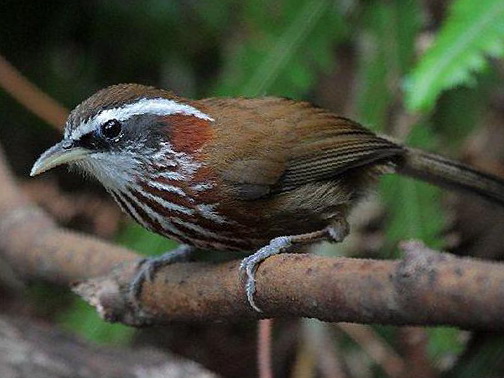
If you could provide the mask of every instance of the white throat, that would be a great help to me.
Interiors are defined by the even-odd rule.
[[[77,162],[76,165],[95,178],[108,190],[118,191],[123,192],[137,185],[142,177],[158,176],[171,181],[183,181],[190,182],[195,173],[203,164],[197,161],[186,153],[174,151],[171,144],[165,141],[161,143],[157,151],[144,147],[142,150],[144,155],[140,155],[136,152],[125,150],[115,153],[107,152],[90,154],[87,159]],[[148,168],[153,166],[152,170]]]

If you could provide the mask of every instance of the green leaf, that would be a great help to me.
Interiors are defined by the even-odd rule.
[[[471,341],[463,358],[456,360],[457,362],[450,371],[444,373],[442,377],[449,378],[461,378],[484,377],[494,377],[499,375],[495,372],[502,372],[502,357],[504,353],[504,346],[501,332],[488,332],[486,333],[477,333],[472,341]],[[453,356],[450,360],[454,361]]]
[[[472,85],[475,81],[475,74],[484,70],[487,66],[487,60],[484,56],[499,57],[504,54],[504,0],[458,0],[453,2],[447,20],[433,43],[405,83],[406,95],[406,106],[411,111],[428,111],[433,107],[438,97],[443,90],[459,85]]]

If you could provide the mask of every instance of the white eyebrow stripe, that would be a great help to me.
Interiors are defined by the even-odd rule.
[[[69,135],[65,135],[66,138],[70,137],[76,140],[82,136],[94,130],[97,124],[101,124],[111,119],[116,119],[120,121],[125,121],[136,115],[147,114],[165,116],[176,114],[192,115],[198,118],[213,122],[214,119],[197,109],[189,105],[179,103],[173,100],[162,98],[155,98],[151,99],[143,98],[133,103],[125,105],[121,107],[103,110],[97,115],[70,132]]]

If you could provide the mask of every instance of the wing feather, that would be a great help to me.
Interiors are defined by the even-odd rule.
[[[277,193],[292,190],[302,185],[318,181],[324,181],[335,179],[347,171],[353,168],[379,162],[385,164],[402,152],[402,148],[385,140],[381,141],[376,136],[376,140],[364,143],[361,141],[357,141],[351,145],[339,146],[326,151],[315,152],[312,155],[299,157],[289,162],[283,175],[279,180],[272,191]]]
[[[215,126],[219,133],[214,146],[219,149],[219,161],[214,163],[221,167],[222,178],[236,188],[237,198],[244,200],[253,200],[292,190],[313,182],[335,180],[350,169],[367,165],[386,164],[404,153],[403,147],[378,136],[357,123],[307,103],[278,98],[264,98],[260,99],[208,99],[204,101],[206,106],[217,107],[221,110]],[[238,150],[235,146],[242,146]],[[236,123],[238,117],[240,122]]]

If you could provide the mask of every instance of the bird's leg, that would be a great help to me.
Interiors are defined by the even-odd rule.
[[[255,304],[254,297],[256,290],[256,284],[255,275],[259,265],[265,260],[270,257],[281,253],[285,253],[292,251],[292,247],[296,245],[311,244],[321,241],[341,242],[349,232],[348,223],[344,220],[339,220],[323,230],[305,234],[278,237],[271,240],[269,244],[261,248],[253,254],[243,259],[240,265],[240,270],[245,272],[247,277],[246,286],[246,292],[249,303],[258,313],[263,311]]]
[[[188,261],[196,248],[185,244],[182,244],[177,247],[159,256],[143,258],[139,264],[139,270],[130,286],[130,296],[133,303],[138,303],[138,299],[141,293],[142,288],[145,281],[152,281],[157,270],[162,267],[174,263]]]
[[[332,223],[326,230],[328,234],[328,239],[330,242],[337,243],[342,242],[349,233],[350,229],[349,225],[345,218],[340,218]]]

